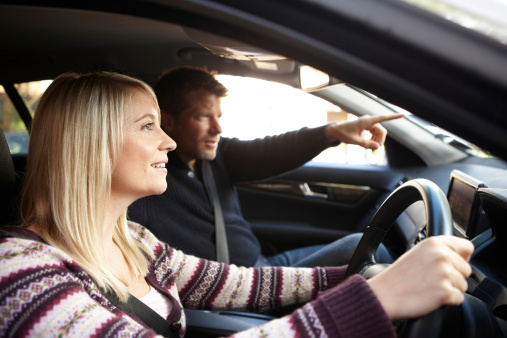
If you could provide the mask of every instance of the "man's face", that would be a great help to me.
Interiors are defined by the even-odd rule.
[[[176,141],[177,145],[176,151],[183,162],[193,165],[197,159],[211,160],[215,158],[218,144],[222,130],[220,125],[219,120],[222,115],[221,106],[221,98],[205,90],[198,90],[189,94],[189,99],[192,105],[180,114],[177,119],[167,113],[163,114],[162,125],[169,135]]]

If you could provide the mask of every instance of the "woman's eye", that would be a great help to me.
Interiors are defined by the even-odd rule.
[[[143,129],[148,130],[153,130],[153,127],[154,123],[147,123],[149,124],[145,124],[143,127]]]

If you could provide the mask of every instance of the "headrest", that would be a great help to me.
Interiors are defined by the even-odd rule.
[[[0,130],[0,225],[13,224],[19,223],[18,210],[19,212],[19,186],[16,179],[16,172],[6,138],[2,130]]]

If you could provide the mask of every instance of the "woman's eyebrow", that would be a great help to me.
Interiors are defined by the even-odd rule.
[[[155,115],[151,113],[146,113],[148,114],[145,114],[136,119],[135,122],[137,122],[142,120],[147,117],[151,118],[152,119],[157,120],[156,116]]]

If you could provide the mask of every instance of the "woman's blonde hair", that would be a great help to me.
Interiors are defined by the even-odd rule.
[[[132,110],[132,97],[138,90],[153,99],[154,106],[158,109],[157,101],[152,89],[142,81],[124,75],[108,72],[86,74],[66,73],[56,78],[43,95],[36,111],[32,122],[26,173],[21,205],[21,212],[24,226],[35,224],[42,238],[50,244],[69,254],[95,281],[99,286],[116,293],[120,300],[126,301],[129,293],[125,282],[108,267],[103,245],[104,218],[111,193],[111,182],[117,160],[123,141],[123,132],[126,127],[127,116]],[[146,276],[148,269],[150,252],[129,234],[125,209],[116,223],[113,239],[122,251],[132,271],[138,276]]]

